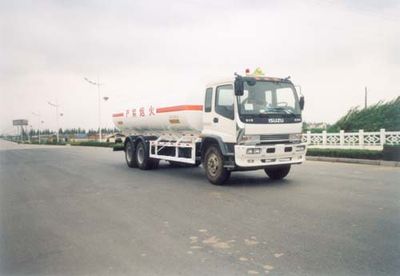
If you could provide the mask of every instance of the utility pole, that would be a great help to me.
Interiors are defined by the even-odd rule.
[[[365,87],[365,108],[367,108],[367,100],[368,94],[367,87]]]
[[[98,110],[99,126],[99,140],[100,142],[102,141],[102,137],[101,120],[101,103],[100,88],[99,75],[97,75],[97,80],[98,96]]]
[[[101,121],[101,102],[100,85],[101,85],[99,79],[99,75],[97,75],[97,82],[92,81],[85,77],[84,80],[93,85],[97,86],[98,94],[98,119],[99,137],[99,141],[103,140],[102,139]]]

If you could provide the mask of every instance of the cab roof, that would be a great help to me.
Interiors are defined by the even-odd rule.
[[[264,76],[248,74],[242,77],[248,77],[253,78],[257,80],[265,81],[280,82],[287,82],[291,83],[288,76],[288,78],[281,78]],[[224,84],[229,84],[234,82],[235,78],[236,77],[233,77],[229,78],[224,78],[219,80],[213,81],[207,84],[207,87],[219,85]]]

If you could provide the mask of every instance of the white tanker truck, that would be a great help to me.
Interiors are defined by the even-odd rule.
[[[146,106],[131,108],[119,113],[113,114],[113,121],[116,127],[126,136],[123,148],[127,165],[132,168],[138,168],[144,170],[157,169],[160,160],[167,160],[173,165],[197,166],[202,164],[208,179],[212,184],[221,185],[229,178],[232,171],[254,170],[263,169],[271,179],[283,179],[289,172],[292,164],[300,164],[305,160],[306,150],[306,145],[301,142],[302,119],[301,112],[304,106],[304,97],[298,94],[292,82],[287,78],[270,78],[258,73],[242,76],[235,74],[234,78],[212,83],[207,86],[203,94],[204,102],[199,104],[181,105],[164,107]]]

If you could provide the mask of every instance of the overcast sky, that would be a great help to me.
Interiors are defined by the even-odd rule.
[[[102,103],[102,121],[105,126],[112,127],[111,114],[125,107],[133,107],[143,103],[168,104],[176,102],[191,104],[189,94],[201,96],[207,82],[233,76],[233,72],[244,72],[245,68],[261,67],[267,75],[281,77],[291,76],[294,83],[301,86],[306,99],[304,117],[305,121],[319,121],[334,122],[351,107],[364,104],[364,86],[369,88],[369,103],[393,99],[400,94],[400,1],[261,1],[199,1],[11,1],[1,0],[0,5],[0,132],[10,132],[12,119],[27,118],[35,128],[39,120],[31,112],[41,113],[44,128],[56,128],[55,111],[47,102],[58,102],[63,115],[59,125],[64,128],[76,127],[93,128],[97,127],[97,89],[83,80],[84,76],[95,81],[98,74],[102,83],[101,93],[111,99]]]

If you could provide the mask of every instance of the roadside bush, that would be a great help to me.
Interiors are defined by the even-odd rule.
[[[64,142],[58,142],[58,144],[55,140],[54,142],[43,142],[45,143],[41,142],[42,145],[66,145],[66,143]],[[36,142],[35,142],[35,144],[40,144]]]
[[[73,146],[84,146],[101,147],[113,147],[117,145],[119,145],[118,144],[107,142],[89,141],[84,141],[80,142],[74,142],[70,144]]]
[[[57,143],[56,141],[52,142],[53,141],[48,141],[46,142],[41,142],[40,145],[66,145],[66,143],[64,142],[59,142]],[[20,142],[20,141],[16,143],[21,144],[31,144],[38,145],[40,144],[36,141],[26,142],[28,141],[22,142]]]
[[[393,161],[400,161],[400,144],[396,144],[398,145],[384,145],[383,152],[383,158],[384,160]]]
[[[307,156],[318,156],[329,157],[348,158],[361,159],[380,160],[384,157],[382,151],[376,150],[353,149],[327,149],[313,148],[309,148],[307,152]]]

